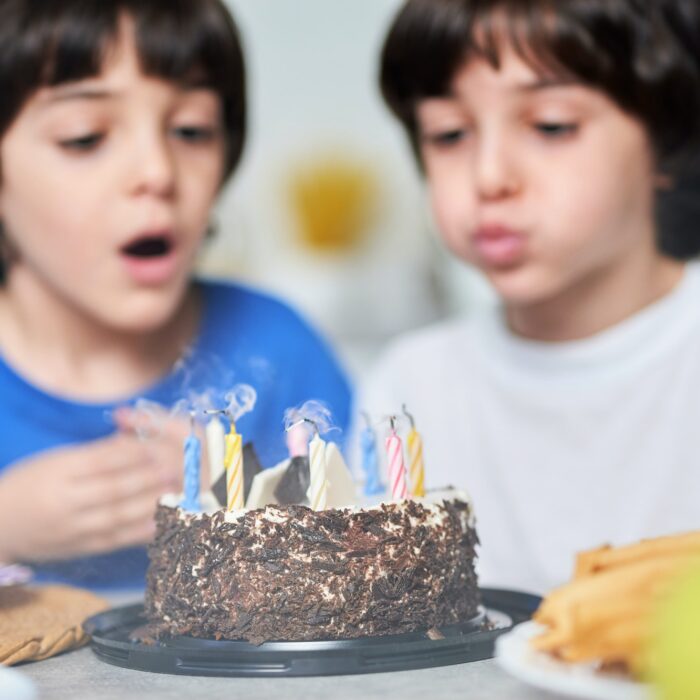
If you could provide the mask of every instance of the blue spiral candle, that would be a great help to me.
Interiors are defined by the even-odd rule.
[[[200,496],[200,477],[201,445],[200,441],[192,432],[186,439],[184,445],[184,497],[180,504],[183,509],[190,511],[201,511]]]
[[[362,466],[365,477],[364,490],[365,495],[375,495],[385,490],[384,486],[381,482],[379,472],[378,456],[376,446],[376,438],[373,430],[369,424],[362,430],[360,438],[362,457]]]

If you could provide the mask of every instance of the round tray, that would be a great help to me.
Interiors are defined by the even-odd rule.
[[[448,665],[493,658],[496,638],[517,624],[530,618],[540,601],[537,596],[508,590],[481,588],[483,607],[479,615],[465,623],[440,629],[443,639],[432,639],[424,632],[343,640],[300,642],[267,642],[256,646],[245,641],[213,640],[180,636],[152,645],[131,641],[130,636],[133,630],[145,624],[142,603],[113,609],[89,618],[82,626],[92,637],[92,650],[102,661],[127,668],[162,673],[189,675],[255,677],[341,675],[406,670]]]

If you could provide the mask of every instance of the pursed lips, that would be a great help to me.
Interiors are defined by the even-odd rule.
[[[472,236],[472,242],[477,255],[480,261],[488,266],[500,267],[513,265],[522,259],[526,250],[527,237],[523,232],[500,223],[496,224],[483,224],[477,228]]]

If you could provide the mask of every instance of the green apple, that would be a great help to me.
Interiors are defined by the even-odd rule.
[[[700,566],[696,565],[674,583],[660,608],[656,622],[655,633],[651,646],[649,675],[651,681],[656,685],[662,700],[700,700]]]

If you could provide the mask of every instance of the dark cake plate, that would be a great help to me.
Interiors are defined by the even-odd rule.
[[[456,664],[492,658],[496,638],[517,624],[529,619],[540,602],[540,598],[530,594],[506,590],[481,588],[483,608],[480,614],[468,622],[440,629],[443,638],[434,639],[422,632],[344,640],[301,642],[267,642],[257,646],[244,641],[212,640],[180,636],[155,644],[147,644],[130,640],[132,632],[146,623],[142,604],[116,608],[91,617],[82,626],[92,637],[92,649],[102,661],[127,668],[153,672],[188,675],[252,677],[342,675],[408,670]]]

